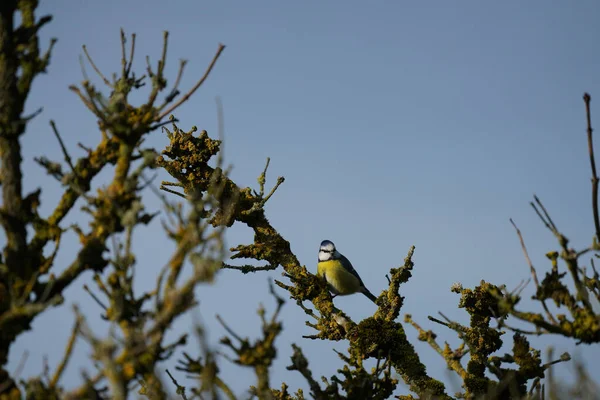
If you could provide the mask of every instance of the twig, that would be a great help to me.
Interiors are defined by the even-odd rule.
[[[276,184],[274,186],[271,190],[269,194],[262,200],[263,205],[269,200],[278,188],[285,180],[285,178],[283,177],[278,177],[277,180]]]
[[[451,320],[441,312],[437,312],[447,321],[445,322],[440,320],[432,316],[428,316],[428,319],[433,322],[435,322],[455,331],[459,334],[459,337],[463,337],[461,336],[466,332],[466,328],[460,324]]]
[[[89,157],[91,152],[92,154],[92,149],[84,145],[83,143],[79,142],[78,143],[78,147],[79,147],[88,153],[88,155]]]
[[[180,385],[179,384],[176,379],[172,376],[168,369],[166,369],[166,372],[167,374],[170,378],[173,383],[176,387],[176,393],[180,395],[185,400],[187,400],[187,397],[185,393],[185,387]]]
[[[296,300],[296,304],[301,307],[306,314],[312,317],[316,320],[319,320],[318,316],[315,314],[313,310],[307,307],[303,304],[302,300]]]
[[[174,194],[187,200],[188,198],[186,195],[181,193],[167,188],[161,185],[160,189],[169,193]]]
[[[176,182],[162,181],[161,184],[161,186],[169,186],[180,187],[184,187],[184,185],[180,182]],[[163,196],[159,194],[157,194],[160,196]]]
[[[131,38],[132,41],[130,50],[129,61],[128,65],[125,72],[126,72],[126,76],[129,76],[132,66],[134,56],[135,44],[136,38],[136,34],[134,33],[132,33]]]
[[[216,351],[215,354],[216,354],[221,357],[222,357],[229,362],[233,364],[237,363],[236,362],[232,357],[227,354],[220,351]],[[229,345],[230,347],[234,349],[235,349],[230,343]]]
[[[515,328],[505,323],[505,321],[501,319],[497,319],[498,324],[498,328],[496,329],[500,329],[505,328],[511,331],[516,333],[520,333],[524,335],[531,335],[540,336],[547,333],[549,332],[544,331],[540,328],[536,326],[536,330],[534,331],[521,329],[519,328]]]
[[[147,54],[146,59],[147,69],[147,73],[150,79],[154,77],[154,73],[153,73],[150,61],[150,58]]]
[[[64,356],[53,376],[49,384],[50,388],[55,388],[60,378],[64,371],[73,352],[74,347],[79,329],[81,321],[79,318],[77,318],[72,329],[71,335],[68,341]]]
[[[416,322],[412,318],[410,314],[405,314],[405,322],[410,324],[418,331],[419,335],[419,339],[427,342],[437,353],[443,357],[447,364],[448,368],[452,370],[457,373],[463,379],[468,375],[461,363],[459,359],[452,357],[447,357],[444,353],[444,351],[435,340],[436,335],[430,330],[426,331]]]
[[[537,204],[537,206],[532,202],[530,203],[533,207],[538,215],[540,217],[547,227],[552,232],[557,235],[559,234],[556,226],[549,215],[549,214],[539,199],[536,195],[534,195],[534,199]],[[544,218],[541,214],[537,208],[538,205],[542,211],[544,215]]]
[[[587,129],[588,148],[592,174],[592,201],[594,220],[596,235],[596,241],[600,243],[600,218],[598,208],[598,184],[599,180],[597,175],[596,168],[593,145],[593,130],[591,124],[591,113],[590,108],[591,96],[586,92],[583,97],[585,104],[586,111]]]
[[[163,76],[163,72],[166,65],[166,61],[168,45],[168,40],[169,32],[164,30],[163,35],[163,46],[161,58],[158,63],[157,72],[157,76],[161,77]]]
[[[17,381],[23,369],[28,358],[29,353],[28,351],[24,351],[21,357],[18,365],[14,373],[14,379],[6,379],[4,382],[0,383],[0,393],[4,393],[5,390],[10,386]]]
[[[302,338],[307,339],[315,340],[318,339],[324,339],[318,335],[303,335]]]
[[[547,369],[551,366],[557,364],[561,362],[567,362],[571,360],[571,357],[569,353],[568,352],[564,352],[566,353],[561,354],[560,358],[549,362],[542,365],[543,369]]]
[[[126,41],[126,37],[123,28],[120,29],[121,45],[121,50],[122,56],[121,54],[122,74],[122,78],[125,79],[127,78],[126,69],[127,71],[127,65],[126,46],[125,48]]]
[[[224,263],[223,262],[221,268],[224,269],[240,270],[243,274],[246,274],[250,272],[265,271],[273,270],[277,268],[278,266],[277,264],[273,265],[274,264],[268,264],[264,266],[243,265],[239,266],[231,265]]]
[[[537,390],[536,394],[537,393],[539,393],[540,386],[540,380],[542,380],[538,377],[539,378],[535,378],[532,384],[528,393],[529,398],[533,399],[538,398],[538,399],[541,397],[537,396],[534,397],[534,390]]]
[[[107,308],[97,296],[90,290],[88,286],[84,284],[83,287],[84,290],[91,296],[93,300],[105,310],[107,310]]]
[[[269,282],[269,290],[270,294],[274,297],[277,303],[276,311],[273,314],[271,320],[271,324],[277,323],[276,322],[276,320],[285,302],[284,298],[278,295],[275,291],[275,289],[272,281],[270,279]]]
[[[189,99],[189,98],[204,82],[207,78],[216,63],[217,60],[222,52],[225,48],[224,44],[220,44],[218,49],[216,53],[204,74],[191,90],[186,93],[182,98],[157,117],[155,121],[159,121],[171,113],[182,104]]]
[[[85,68],[84,59],[83,61],[83,56],[79,55],[79,61],[82,74],[84,81],[89,81],[89,77]]]
[[[532,262],[528,254],[528,252],[521,232],[514,222],[512,218],[509,219],[511,223],[515,229],[519,238],[523,253],[528,264],[530,268],[530,271],[536,286],[536,292],[540,290],[540,286],[536,271]],[[541,299],[542,305],[549,319],[555,324],[558,324],[554,317],[550,312],[546,304],[545,299]]]
[[[28,351],[24,351],[22,356],[16,369],[15,370],[14,375],[16,380],[19,377],[23,370],[25,366],[25,364],[28,358],[29,353]]]
[[[39,108],[31,114],[23,117],[22,119],[21,117],[21,122],[27,123],[39,115],[43,112],[43,107],[41,107]]]
[[[83,45],[82,47],[85,54],[90,64],[95,71],[101,78],[106,85],[112,88],[113,86],[110,82],[102,73],[95,64],[89,53],[88,53],[86,45]]]
[[[178,89],[187,61],[182,59],[181,61],[180,59],[180,65],[176,79],[173,87],[170,93],[166,96],[165,101],[165,103],[160,107],[159,107],[158,111],[160,111],[165,107],[172,101],[173,101],[176,96],[180,94],[180,92]]]
[[[85,106],[97,116],[98,116],[100,119],[103,114],[102,112],[91,99],[86,98],[78,87],[72,85],[68,87],[70,88],[69,89],[77,94],[82,102],[83,102]]]
[[[69,166],[72,172],[75,173],[75,168],[72,162],[72,160],[61,137],[59,132],[53,119],[52,121],[51,119],[50,124],[55,135],[58,141],[62,151],[65,159]]]
[[[264,197],[264,188],[266,181],[266,175],[270,162],[270,157],[267,157],[265,167],[261,175],[260,174],[258,179],[259,187],[259,194],[261,198]]]
[[[447,323],[436,318],[432,316],[428,316],[428,319],[433,322],[435,322],[442,325],[447,327],[451,329],[452,329],[449,323]]]
[[[148,106],[152,106],[157,98],[159,92],[163,90],[166,84],[163,74],[164,68],[166,64],[166,59],[168,44],[168,40],[169,32],[164,30],[163,35],[163,44],[162,53],[161,57],[158,62],[156,73],[152,73],[152,68],[150,62],[149,56],[146,57],[147,65],[147,71],[148,75],[152,82],[152,91],[150,95],[146,104]],[[160,121],[160,118],[155,119],[156,122]]]
[[[241,342],[245,341],[231,329],[217,313],[216,317],[218,321],[230,335],[240,342]]]

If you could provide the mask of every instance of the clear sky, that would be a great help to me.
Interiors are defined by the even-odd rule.
[[[41,43],[45,46],[51,37],[59,38],[48,74],[37,79],[27,106],[30,112],[43,105],[45,111],[30,124],[23,140],[26,189],[44,187],[43,212],[55,206],[61,188],[32,161],[35,156],[52,153],[59,160],[60,151],[47,122],[54,118],[73,155],[81,155],[77,141],[92,147],[100,140],[95,121],[67,86],[83,80],[78,58],[85,43],[100,69],[107,74],[120,70],[119,27],[138,34],[135,65],[142,75],[147,54],[155,63],[159,56],[163,29],[170,32],[168,71],[173,81],[180,57],[189,60],[181,87],[189,87],[203,72],[221,41],[228,46],[209,80],[176,115],[184,129],[195,125],[216,135],[217,123],[215,97],[220,96],[225,108],[225,160],[233,165],[232,177],[241,186],[254,186],[267,156],[271,157],[270,184],[281,174],[287,179],[266,207],[271,222],[289,242],[303,264],[315,271],[319,241],[330,238],[351,261],[375,294],[386,287],[385,272],[401,263],[411,245],[416,245],[414,277],[401,288],[407,313],[456,347],[458,341],[453,333],[426,320],[438,311],[467,324],[467,313],[456,308],[459,297],[448,290],[455,281],[472,288],[482,279],[513,288],[530,275],[509,217],[516,219],[540,275],[550,267],[543,254],[558,247],[528,204],[534,192],[544,201],[559,227],[578,249],[590,244],[593,232],[583,93],[591,92],[593,117],[600,114],[600,51],[598,47],[600,4],[595,1],[562,2],[530,1],[526,2],[290,1],[215,2],[201,1],[41,1],[40,14],[53,13],[54,21],[44,29]],[[246,277],[232,270],[220,273],[215,284],[198,288],[199,312],[213,344],[225,333],[215,320],[217,312],[240,334],[256,337],[261,333],[255,310],[262,301],[270,312],[275,306],[267,291],[268,278],[281,278],[281,270]],[[67,291],[67,303],[35,320],[32,332],[21,336],[10,352],[10,368],[14,371],[25,349],[30,352],[22,375],[41,373],[44,354],[54,366],[60,358],[73,320],[70,304],[79,303],[98,334],[108,329],[97,317],[101,311],[80,288],[92,279],[88,273]],[[300,335],[314,333],[303,324],[307,316],[294,304],[288,302],[283,311],[284,332],[277,342],[279,351],[272,377],[273,388],[285,380],[292,388],[307,387],[298,373],[286,371],[293,342],[299,344],[308,356],[315,374],[331,376],[341,364],[328,343],[305,340]],[[139,288],[150,288],[172,250],[157,222],[137,235]],[[541,350],[552,344],[558,352],[569,351],[595,370],[600,367],[598,346],[575,346],[570,342],[551,337],[532,340]],[[407,327],[407,331],[433,376],[450,381],[443,360]],[[335,303],[357,321],[370,315],[376,308],[362,295],[336,299]],[[253,373],[221,360],[222,375],[240,395],[254,380]],[[81,367],[90,368],[87,345],[80,342],[63,382],[69,387],[77,384]],[[67,266],[78,247],[72,234],[61,250],[57,269]],[[230,246],[252,241],[250,231],[236,227],[227,235]],[[161,149],[168,142],[163,133],[154,132],[147,142]],[[191,318],[181,319],[172,336],[191,330]],[[160,204],[149,194],[147,206],[155,211]],[[569,377],[573,365],[559,368],[560,376]],[[174,371],[176,357],[164,365]],[[187,350],[196,355],[195,341]],[[534,292],[530,283],[525,296]],[[334,346],[343,351],[345,342]]]

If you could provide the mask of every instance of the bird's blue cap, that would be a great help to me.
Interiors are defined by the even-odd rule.
[[[334,249],[335,247],[334,243],[329,240],[323,240],[320,245],[320,248],[330,248]]]

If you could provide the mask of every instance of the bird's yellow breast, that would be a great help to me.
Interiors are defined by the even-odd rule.
[[[344,268],[339,260],[330,260],[328,261],[319,261],[317,267],[317,275],[326,279],[329,285],[331,290],[334,294],[347,295],[358,292],[360,288],[360,282],[355,276]]]

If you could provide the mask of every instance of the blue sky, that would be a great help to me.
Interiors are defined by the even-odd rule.
[[[597,113],[595,95],[600,93],[600,55],[597,44],[600,5],[595,1],[563,2],[425,2],[303,1],[210,2],[206,1],[79,2],[41,1],[40,14],[53,13],[54,21],[43,30],[42,43],[58,37],[48,74],[37,79],[27,105],[30,111],[44,107],[23,138],[26,189],[44,188],[43,212],[53,209],[61,190],[32,160],[36,155],[61,153],[47,122],[54,118],[73,155],[81,155],[77,142],[93,147],[100,139],[94,119],[66,86],[82,81],[80,63],[81,45],[85,43],[100,69],[107,74],[120,70],[119,27],[137,34],[135,65],[141,75],[148,54],[155,63],[159,56],[163,29],[170,32],[167,73],[174,79],[180,57],[189,60],[181,87],[190,87],[202,73],[221,42],[228,45],[209,80],[176,115],[184,129],[195,125],[217,135],[216,96],[222,99],[225,116],[225,160],[233,166],[232,178],[241,186],[254,186],[267,157],[271,157],[270,184],[281,174],[287,179],[266,207],[271,222],[290,243],[303,264],[314,271],[319,241],[330,238],[351,261],[374,294],[386,287],[385,272],[402,262],[411,244],[416,246],[414,277],[400,289],[406,299],[403,311],[453,345],[459,344],[454,334],[426,320],[439,311],[466,324],[468,314],[456,308],[459,297],[448,290],[455,281],[471,288],[483,279],[512,288],[530,276],[509,216],[520,226],[539,275],[549,267],[543,254],[558,247],[528,204],[534,192],[543,200],[558,226],[579,249],[589,244],[593,234],[583,92],[591,92],[593,118]],[[214,285],[198,288],[199,312],[213,344],[225,333],[214,318],[218,312],[236,331],[254,338],[261,332],[255,310],[261,301],[271,311],[275,306],[267,291],[268,278],[281,278],[279,271],[248,276],[231,271],[220,272]],[[67,291],[67,302],[34,321],[34,330],[20,337],[10,353],[10,368],[15,369],[25,349],[30,352],[22,375],[41,373],[44,354],[54,366],[60,358],[73,320],[70,304],[79,303],[98,333],[108,329],[96,316],[101,312],[80,287],[92,279],[88,274]],[[288,302],[283,311],[284,332],[278,340],[279,352],[272,377],[272,387],[285,380],[293,389],[306,386],[297,373],[286,371],[293,342],[299,344],[310,359],[315,375],[331,376],[341,364],[328,343],[307,341],[300,336],[312,333],[300,308]],[[150,288],[172,249],[157,222],[137,235],[139,288]],[[598,346],[575,346],[570,342],[550,337],[532,340],[541,350],[550,345],[579,357],[592,369],[598,369]],[[415,331],[406,329],[432,376],[450,381],[440,356],[416,339]],[[374,305],[361,295],[336,299],[336,304],[357,321],[374,313]],[[253,373],[221,360],[222,373],[239,395],[254,381]],[[69,387],[79,382],[79,369],[89,367],[87,346],[80,342],[63,382]],[[69,263],[78,247],[72,234],[60,251],[58,271]],[[252,241],[251,231],[235,226],[227,236],[231,246]],[[146,142],[162,149],[168,139],[156,131]],[[191,331],[191,318],[184,318],[172,334]],[[155,210],[161,205],[149,194],[147,206]],[[573,366],[556,369],[567,378]],[[95,184],[101,185],[109,175],[104,173]],[[174,369],[175,359],[164,366]],[[75,215],[68,222],[83,221]],[[344,351],[345,342],[334,346]]]

